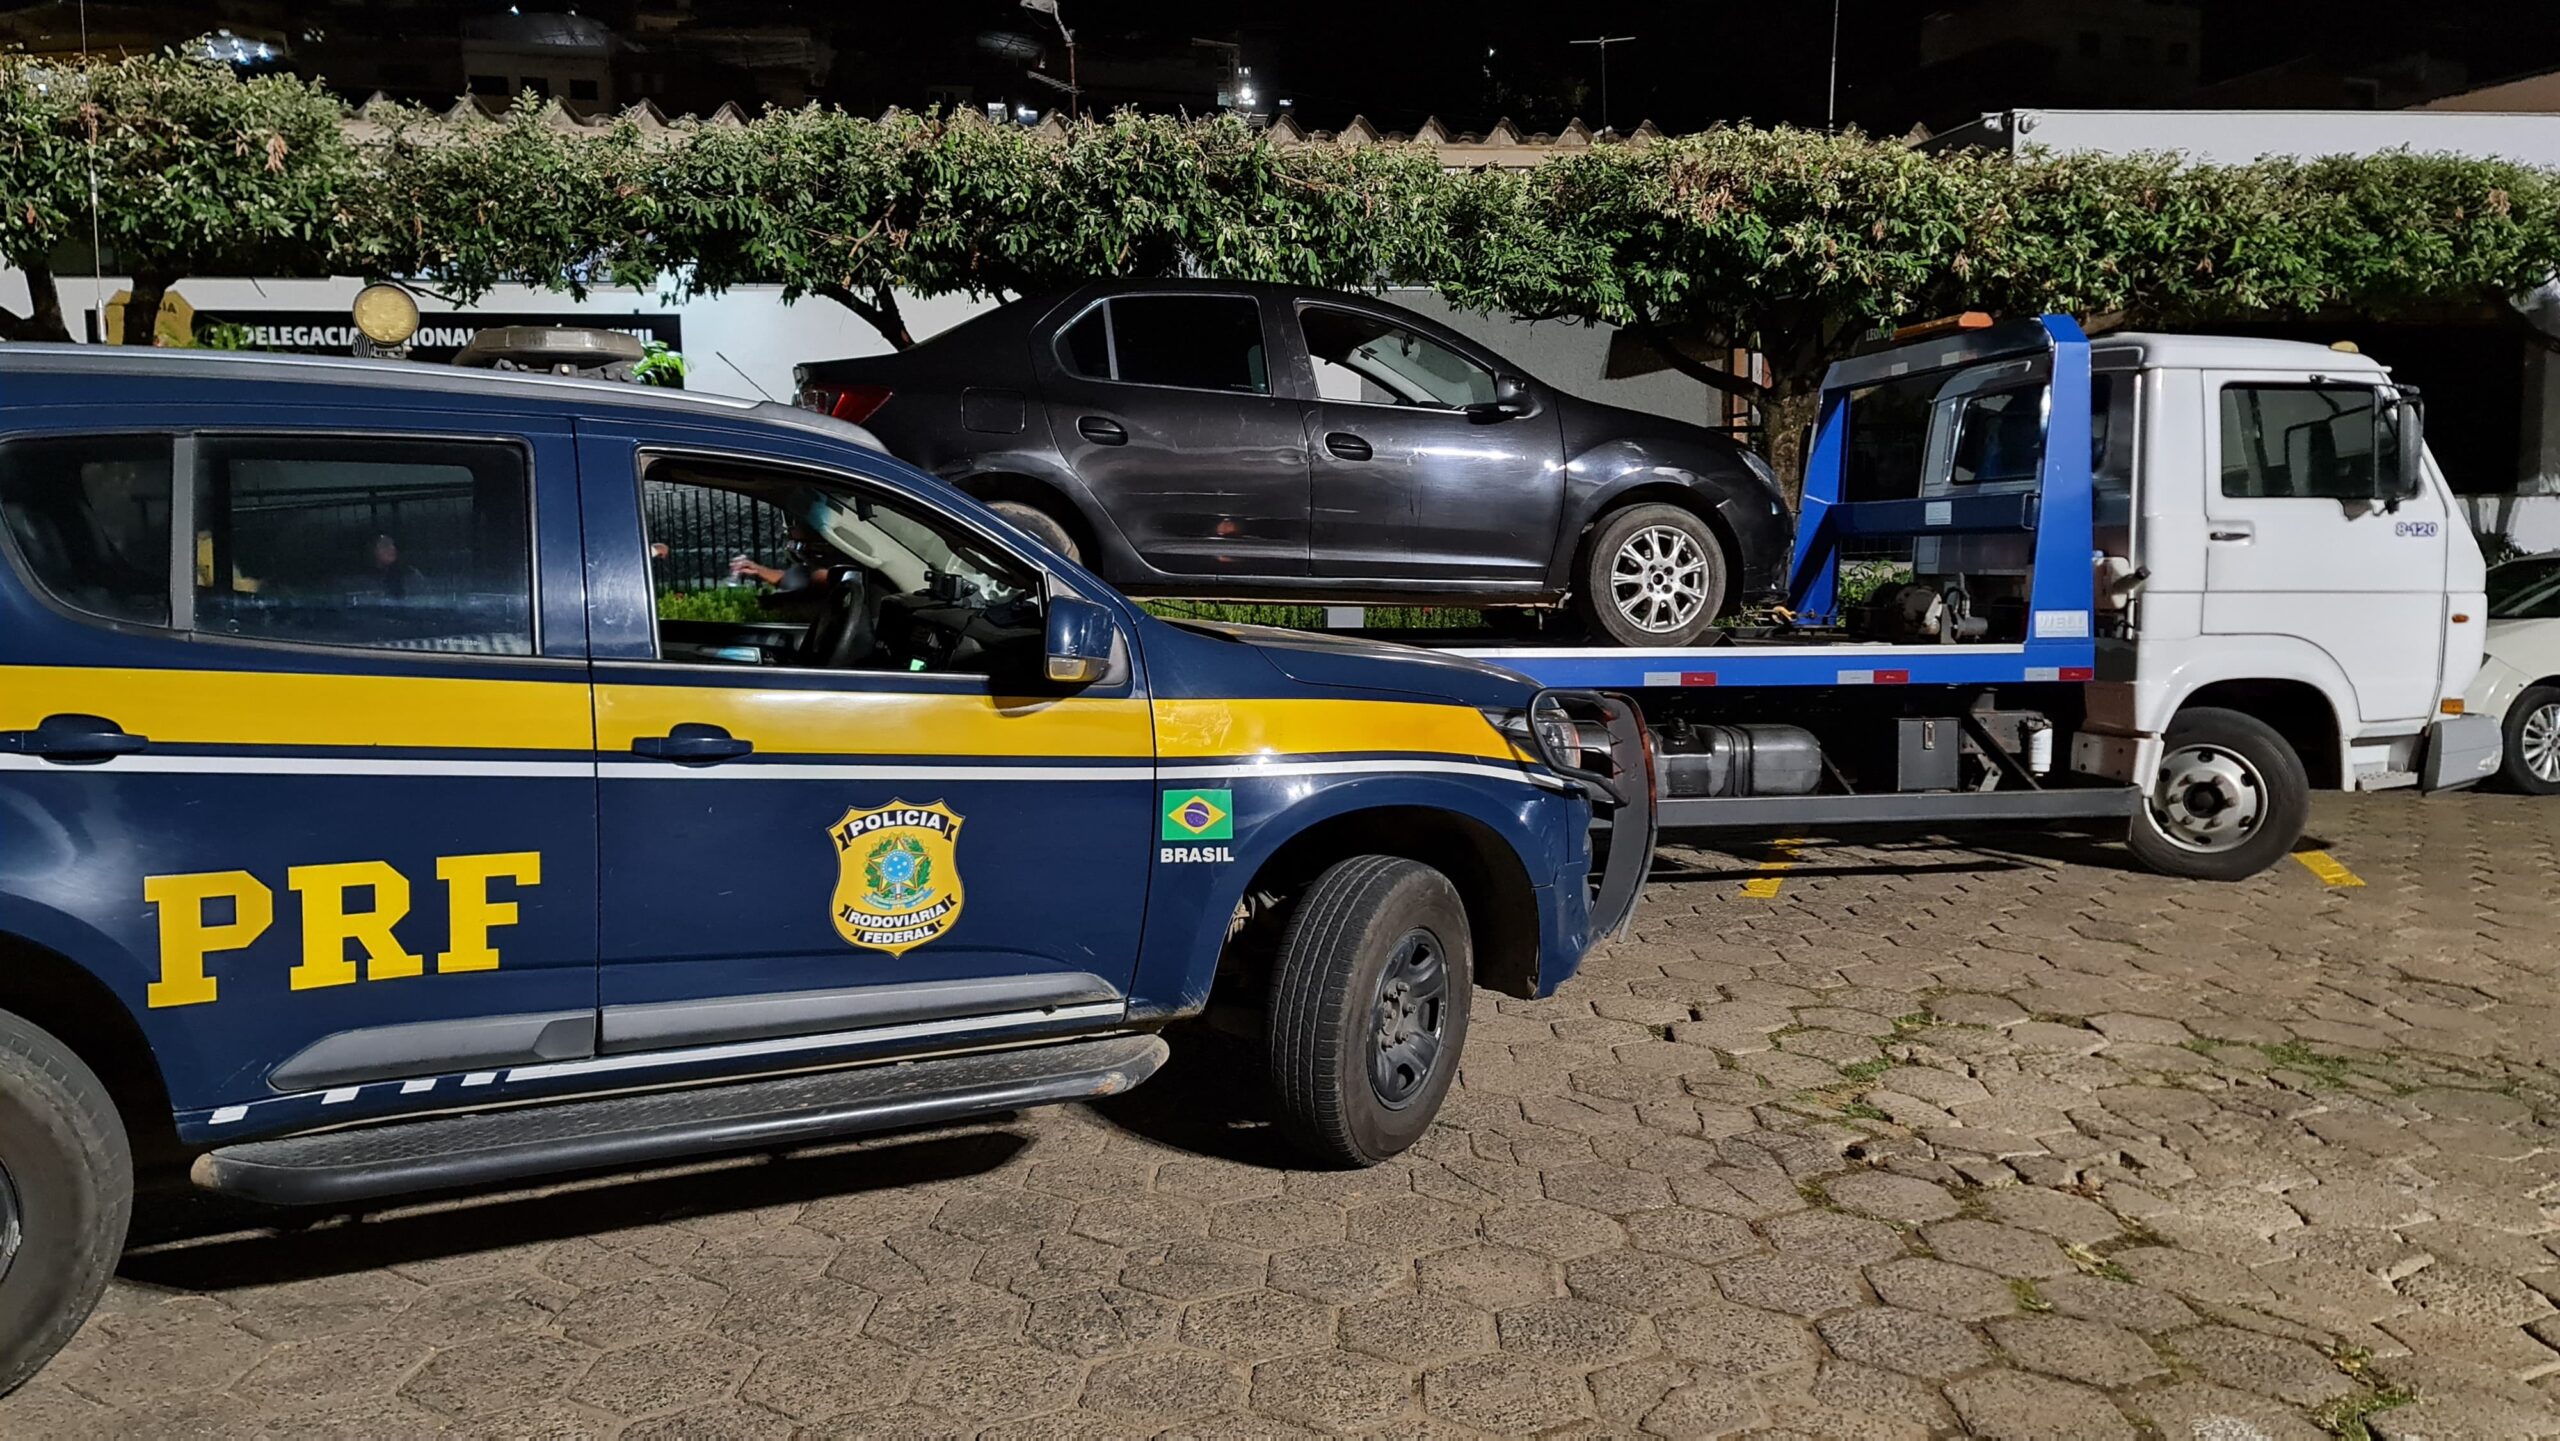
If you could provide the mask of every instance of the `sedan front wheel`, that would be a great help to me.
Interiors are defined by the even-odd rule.
[[[2503,724],[2505,746],[2500,778],[2507,788],[2531,795],[2560,795],[2560,686],[2536,685],[2519,694],[2508,710]]]
[[[1634,505],[1605,519],[1592,537],[1579,580],[1578,605],[1591,628],[1619,645],[1676,647],[1695,644],[1710,630],[1726,598],[1727,564],[1720,542],[1702,518],[1679,506],[1657,503]]]

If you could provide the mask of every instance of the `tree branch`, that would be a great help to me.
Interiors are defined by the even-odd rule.
[[[813,287],[814,292],[844,306],[873,327],[895,349],[901,351],[913,348],[915,342],[905,323],[893,290],[884,285],[876,287],[872,295],[867,298],[843,283],[824,282]]]
[[[1775,396],[1771,389],[1747,376],[1713,367],[1682,352],[1654,321],[1642,321],[1631,328],[1665,363],[1685,376],[1719,391],[1763,404]]]
[[[0,308],[0,340],[68,342],[71,338],[63,317],[56,279],[49,265],[36,261],[23,267],[30,294],[30,310],[24,317]]]

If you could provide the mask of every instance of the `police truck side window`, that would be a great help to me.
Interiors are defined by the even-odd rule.
[[[170,519],[172,444],[167,436],[118,436],[14,441],[0,447],[0,514],[21,564],[43,590],[66,607],[113,620],[166,626],[170,618]]]
[[[245,639],[468,654],[527,655],[534,651],[528,461],[522,449],[511,445],[412,438],[299,438],[203,436],[197,441],[195,594],[196,630]]]
[[[659,658],[671,662],[867,672],[992,675],[1035,662],[1041,650],[1040,573],[954,521],[912,503],[802,475],[672,459],[652,466],[642,493],[650,550],[657,573]],[[735,546],[737,551],[713,571],[701,558]]]

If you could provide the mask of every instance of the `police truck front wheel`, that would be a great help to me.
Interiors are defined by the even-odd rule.
[[[0,1011],[0,1394],[5,1394],[35,1373],[80,1327],[106,1284],[125,1240],[132,1190],[130,1152],[118,1113],[105,1087],[91,1070],[52,1036],[13,1015]]]
[[[2309,784],[2301,758],[2278,732],[2253,716],[2218,708],[2198,708],[2180,713],[2169,725],[2153,786],[2130,827],[2130,847],[2145,864],[2167,875],[2230,881],[2248,878],[2279,862],[2301,838],[2308,816]]]
[[[1456,1074],[1472,989],[1472,940],[1464,907],[1447,877],[1426,865],[1399,857],[1371,855],[1342,860],[1324,872],[1298,901],[1281,940],[1269,1004],[1268,1057],[1281,1125],[1296,1143],[1314,1157],[1339,1165],[1368,1167],[1406,1150],[1429,1128]]]

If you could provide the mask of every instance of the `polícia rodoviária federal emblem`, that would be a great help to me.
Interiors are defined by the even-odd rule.
[[[830,828],[840,870],[831,902],[831,917],[839,935],[851,945],[899,954],[935,939],[957,922],[964,898],[956,857],[956,838],[964,820],[939,801],[920,807],[900,800],[875,809],[852,808]]]

